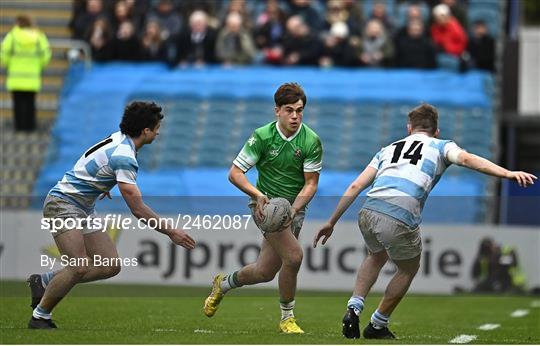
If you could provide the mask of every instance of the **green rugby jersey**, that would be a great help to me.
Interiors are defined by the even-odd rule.
[[[245,173],[255,165],[258,171],[257,188],[269,197],[283,197],[293,201],[305,184],[304,172],[319,172],[322,167],[322,159],[323,151],[320,139],[316,133],[306,125],[302,123],[297,132],[288,138],[278,129],[277,120],[255,130],[245,144],[233,163]]]

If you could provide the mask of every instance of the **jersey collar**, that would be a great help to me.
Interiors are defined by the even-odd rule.
[[[277,131],[282,139],[285,141],[289,142],[291,141],[298,135],[302,128],[303,124],[304,123],[301,123],[298,129],[294,134],[289,137],[286,137],[282,132],[279,126],[279,124],[276,120],[276,127]]]
[[[137,151],[134,143],[132,139],[129,135],[125,134],[127,135],[125,135],[127,139],[129,144],[135,153],[137,153]]]
[[[418,135],[420,135],[428,137],[434,137],[429,135],[425,132],[418,131],[420,132],[416,132],[412,134],[411,135],[411,136]]]

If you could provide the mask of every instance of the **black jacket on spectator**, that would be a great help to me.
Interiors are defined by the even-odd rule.
[[[472,36],[469,42],[469,51],[475,68],[491,71],[495,70],[494,62],[495,50],[495,42],[493,38],[489,36],[485,36],[481,38],[476,38]]]
[[[178,8],[180,14],[184,16],[183,20],[184,24],[189,22],[189,15],[196,10],[201,10],[208,14],[211,17],[217,17],[219,10],[225,1],[213,0],[177,0],[173,1]]]
[[[312,32],[319,33],[323,28],[324,23],[323,19],[319,14],[311,5],[305,6],[297,6],[291,1],[289,4],[289,9],[288,13],[290,17],[291,16],[297,15],[301,17],[305,23],[309,26]]]
[[[72,38],[81,39],[85,32],[86,32],[87,28],[85,28],[81,33],[81,28],[77,27],[80,24],[76,23],[79,19],[85,12],[86,0],[72,0],[72,13],[71,18],[68,24],[69,29],[72,31]]]
[[[134,61],[140,61],[141,49],[140,42],[134,34],[133,36],[128,39],[122,39],[114,38],[112,43],[113,49],[113,60]]]
[[[268,48],[277,46],[281,44],[286,30],[284,23],[267,21],[268,22],[259,27],[255,29],[255,42],[258,48]]]
[[[184,31],[179,36],[177,43],[176,63],[181,62],[194,63],[201,60],[207,63],[216,63],[215,46],[217,34],[215,30],[209,27],[201,40],[197,41],[195,36],[193,38],[191,30]]]
[[[141,44],[140,59],[143,61],[145,61],[168,62],[168,48],[166,42],[162,42],[159,46],[155,47],[145,47]]]
[[[333,66],[349,66],[354,64],[354,51],[350,44],[349,45],[349,41],[346,37],[345,39],[341,40],[331,47],[324,45],[323,46],[322,56],[330,59]]]
[[[406,34],[397,35],[395,41],[395,62],[397,67],[402,67],[427,69],[436,67],[436,51],[434,46],[426,36],[422,36],[417,38],[412,37]]]
[[[310,34],[306,36],[302,37],[294,37],[288,34],[284,38],[283,45],[285,58],[292,53],[299,53],[299,59],[296,65],[318,65],[318,60],[322,52],[322,47],[321,43],[316,36]]]
[[[113,42],[111,39],[102,46],[98,48],[94,46],[91,46],[91,50],[92,58],[94,61],[103,62],[112,60],[114,58],[113,53],[114,55],[114,49]]]
[[[73,33],[72,35],[73,39],[77,39],[81,40],[84,39],[85,34],[92,26],[95,20],[102,15],[102,13],[94,15],[86,12],[81,14],[73,20],[73,28],[72,26]]]

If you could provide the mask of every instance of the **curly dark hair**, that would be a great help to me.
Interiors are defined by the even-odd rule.
[[[293,82],[291,83],[286,83],[281,85],[277,90],[274,95],[274,99],[276,106],[280,107],[281,106],[287,104],[291,104],[295,103],[299,100],[303,100],[303,106],[306,106],[307,99],[303,89],[298,83]]]
[[[126,106],[120,125],[119,125],[121,132],[132,137],[137,137],[141,135],[142,131],[146,128],[154,129],[162,118],[163,120],[162,108],[153,102],[133,101]]]

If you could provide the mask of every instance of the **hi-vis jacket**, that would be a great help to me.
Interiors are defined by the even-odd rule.
[[[51,52],[47,38],[44,33],[35,28],[22,28],[16,25],[5,37],[1,44],[0,53],[2,66],[6,66],[7,70],[6,88],[10,91],[31,91],[38,92],[41,88],[41,74],[42,70],[49,62],[51,58]]]

